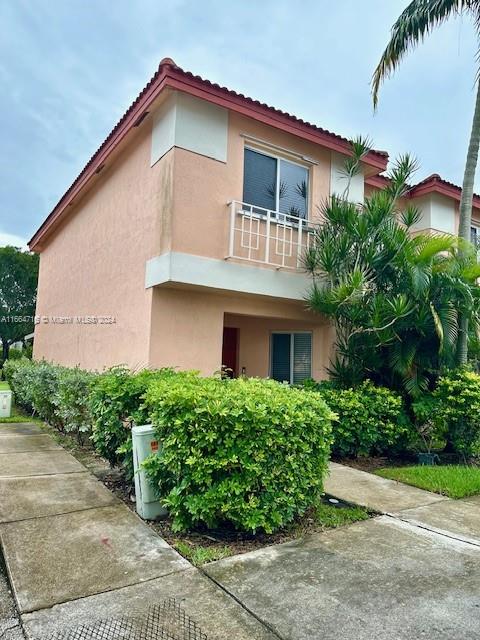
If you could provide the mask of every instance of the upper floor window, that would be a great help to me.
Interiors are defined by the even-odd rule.
[[[308,191],[309,173],[308,168],[299,164],[260,152],[249,148],[245,148],[244,161],[244,176],[243,199],[245,203],[305,219],[307,218],[308,204]]]
[[[475,226],[471,226],[470,233],[470,237],[471,243],[478,247],[480,243],[480,228]]]

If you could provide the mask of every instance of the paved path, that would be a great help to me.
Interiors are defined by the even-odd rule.
[[[460,500],[455,500],[398,482],[335,463],[330,463],[330,473],[325,484],[326,492],[345,501],[363,505],[379,513],[391,515],[419,527],[480,546],[480,495]]]
[[[33,424],[0,425],[0,540],[23,627],[28,637],[39,638],[78,624],[90,624],[93,620],[143,612],[151,605],[158,604],[168,598],[174,598],[207,635],[209,640],[271,640],[275,638],[270,632],[231,597],[182,557],[110,492],[75,459]]]
[[[339,498],[365,505],[383,514],[367,521],[212,563],[201,571],[194,568],[121,503],[78,462],[33,425],[0,425],[0,538],[24,629],[30,638],[41,638],[57,630],[103,618],[143,612],[148,606],[174,597],[211,640],[367,640],[408,640],[426,637],[430,640],[466,640],[480,636],[480,498],[455,501],[333,463],[325,490]]]
[[[326,482],[326,492],[343,500],[363,505],[383,514],[371,520],[205,565],[205,572],[261,620],[267,621],[273,631],[284,640],[372,640],[408,640],[424,638],[431,640],[469,640],[480,637],[480,497],[456,501],[341,465],[331,464],[330,475]]]

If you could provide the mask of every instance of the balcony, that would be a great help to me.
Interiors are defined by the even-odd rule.
[[[277,269],[296,270],[302,269],[304,252],[311,246],[318,225],[296,216],[266,209],[246,203],[233,201],[229,203],[230,211],[229,245],[227,259],[243,260],[252,263],[271,266]]]

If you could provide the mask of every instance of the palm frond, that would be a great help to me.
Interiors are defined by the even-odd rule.
[[[451,235],[438,235],[434,236],[417,236],[417,240],[418,252],[415,258],[416,264],[426,264],[432,261],[434,257],[441,253],[453,250],[457,244],[457,239]]]
[[[460,13],[471,8],[473,4],[472,0],[413,0],[402,13],[392,27],[390,40],[381,57],[378,65],[374,72],[372,79],[372,93],[374,108],[378,105],[378,95],[381,83],[395,71],[408,51],[414,48],[436,27],[442,23],[455,13]]]

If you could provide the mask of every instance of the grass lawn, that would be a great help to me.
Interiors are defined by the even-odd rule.
[[[0,381],[0,391],[5,391],[10,390],[10,388],[8,382],[4,381]]]
[[[209,562],[212,562],[232,555],[232,552],[227,545],[218,547],[197,545],[184,540],[177,540],[174,545],[178,552],[187,559],[195,566],[200,566]]]
[[[480,494],[480,467],[464,465],[440,465],[436,466],[411,466],[387,468],[378,470],[374,473],[380,476],[394,480],[456,499],[473,495]]]

